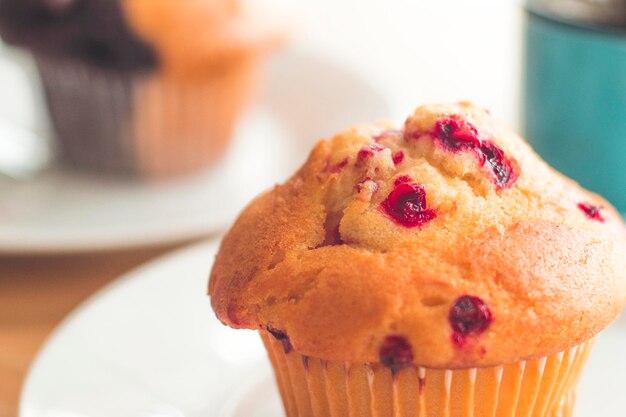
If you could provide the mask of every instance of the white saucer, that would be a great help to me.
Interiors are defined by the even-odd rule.
[[[28,376],[21,400],[20,417],[279,417],[284,416],[261,342],[254,332],[224,328],[213,316],[206,293],[208,272],[217,247],[215,243],[205,243],[178,252],[156,261],[119,280],[87,302],[67,319],[53,335],[38,356]],[[584,374],[576,413],[576,417],[622,417],[624,413],[622,397],[622,377],[626,369],[626,319],[622,319],[602,333]]]
[[[356,124],[390,116],[389,105],[375,89],[352,72],[309,48],[294,47],[275,56],[267,67],[262,91],[256,103],[242,120],[228,156],[221,165],[208,172],[188,178],[153,184],[105,180],[58,170],[44,173],[32,181],[12,182],[0,179],[0,254],[80,252],[171,243],[207,235],[226,228],[244,205],[263,190],[284,179],[303,162],[313,143],[319,139]],[[0,107],[0,116],[18,122],[28,121],[34,118],[15,113],[15,108]],[[28,88],[13,85],[15,95],[23,97]],[[7,65],[16,73],[15,62],[0,62],[0,74]],[[33,100],[19,106],[23,114]]]
[[[238,417],[239,398],[259,386],[270,387],[270,372],[259,337],[254,332],[231,330],[221,325],[215,318],[206,295],[209,269],[217,247],[215,242],[192,247],[142,268],[108,287],[73,313],[54,334],[35,361],[27,380],[22,396],[20,417],[144,417],[187,416]],[[269,395],[277,405],[277,396],[272,390]]]

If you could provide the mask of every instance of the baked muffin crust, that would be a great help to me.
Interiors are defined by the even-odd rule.
[[[456,368],[490,366],[557,353],[591,338],[616,318],[626,299],[626,232],[622,220],[610,204],[548,167],[522,139],[498,123],[485,111],[466,103],[420,106],[400,130],[384,122],[358,127],[318,143],[305,164],[292,178],[257,198],[243,213],[223,241],[211,275],[209,291],[215,313],[223,323],[236,328],[264,329],[281,336],[291,348],[304,355],[333,361],[374,362],[403,366],[407,362],[431,368]]]

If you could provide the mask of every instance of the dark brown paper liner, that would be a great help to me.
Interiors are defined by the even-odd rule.
[[[143,73],[102,69],[75,61],[37,57],[53,124],[57,133],[60,159],[67,165],[102,173],[152,178],[171,176],[188,173],[211,166],[225,151],[232,135],[236,120],[251,93],[257,65],[256,58],[244,59],[203,78],[184,79],[170,76],[162,71]]]
[[[379,364],[348,363],[327,361],[303,356],[292,350],[286,352],[283,343],[266,332],[260,332],[270,357],[287,417],[568,417],[572,416],[576,388],[581,371],[594,342],[589,341],[557,354],[504,366],[453,370],[431,369],[415,366],[401,369],[394,376],[390,369]]]

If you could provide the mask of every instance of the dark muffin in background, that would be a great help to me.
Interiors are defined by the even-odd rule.
[[[59,156],[66,165],[103,172],[144,177],[160,177],[187,173],[209,166],[222,155],[230,139],[236,120],[252,89],[259,61],[278,39],[276,31],[261,24],[261,19],[233,0],[0,0],[0,34],[7,43],[26,48],[32,52],[40,70],[52,119],[59,141]]]

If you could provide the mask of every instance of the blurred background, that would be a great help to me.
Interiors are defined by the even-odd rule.
[[[62,318],[86,297],[127,270],[187,242],[220,235],[252,197],[286,177],[303,162],[315,141],[356,124],[387,118],[399,125],[421,103],[468,100],[486,108],[521,132],[550,164],[606,197],[624,213],[626,206],[626,5],[623,0],[449,0],[429,1],[321,0],[306,3],[283,0],[232,1],[228,0],[121,0],[0,0],[0,98],[0,416],[15,415],[22,382],[36,350]]]

